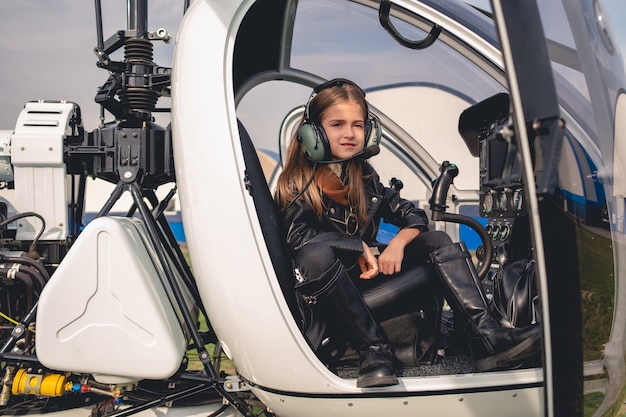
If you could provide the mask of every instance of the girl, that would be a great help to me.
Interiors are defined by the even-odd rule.
[[[296,267],[296,288],[302,302],[312,305],[321,303],[331,310],[330,316],[346,331],[353,345],[359,352],[360,363],[357,387],[371,387],[397,384],[390,348],[357,289],[365,279],[376,285],[388,285],[402,271],[431,262],[435,266],[443,294],[455,312],[469,321],[475,333],[483,342],[487,356],[478,363],[480,370],[498,367],[536,352],[540,341],[539,326],[520,329],[503,328],[491,315],[470,256],[462,244],[454,244],[445,232],[429,231],[426,213],[398,195],[396,191],[381,184],[375,171],[365,158],[377,154],[381,133],[378,119],[369,111],[363,90],[350,80],[334,79],[315,88],[309,99],[295,139],[290,144],[283,170],[278,180],[275,199],[283,214],[287,245],[294,255]],[[323,337],[325,320],[319,316],[319,308],[304,309],[314,317],[305,317],[305,333],[313,348],[317,350]],[[399,233],[385,246],[376,241],[380,218],[399,227]]]

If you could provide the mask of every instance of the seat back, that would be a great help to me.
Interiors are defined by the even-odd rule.
[[[285,238],[282,232],[281,218],[278,208],[273,199],[266,181],[256,150],[248,133],[243,125],[238,121],[239,133],[245,165],[246,186],[253,200],[264,238],[274,270],[287,303],[294,318],[300,324],[300,313],[297,306],[294,285],[294,278],[291,258],[287,250]]]

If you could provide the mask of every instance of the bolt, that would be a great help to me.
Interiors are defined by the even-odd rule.
[[[538,120],[534,120],[532,124],[533,129],[535,130],[539,130],[541,126],[540,122]]]

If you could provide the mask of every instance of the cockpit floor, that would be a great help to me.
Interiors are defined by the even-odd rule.
[[[452,355],[450,356],[440,357],[436,364],[425,364],[412,367],[406,367],[398,370],[398,376],[405,377],[416,377],[429,376],[448,375],[472,373],[472,357],[464,355]],[[358,374],[358,368],[354,367],[345,367],[336,369],[337,374],[342,378],[347,379],[357,378]]]

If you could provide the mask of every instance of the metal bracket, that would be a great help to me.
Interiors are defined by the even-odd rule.
[[[226,392],[237,392],[250,391],[250,386],[246,382],[241,380],[238,376],[227,376],[224,384],[224,388]]]

